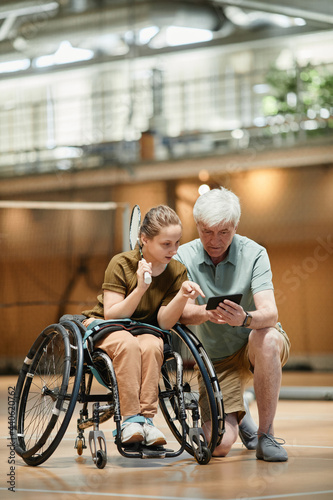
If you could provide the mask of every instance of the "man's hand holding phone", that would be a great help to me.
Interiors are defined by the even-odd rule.
[[[240,303],[242,298],[242,294],[234,294],[232,295],[228,295],[211,297],[208,301],[206,307],[208,314],[209,321],[219,324],[228,324],[232,326],[239,326],[242,324],[244,317],[244,311]]]

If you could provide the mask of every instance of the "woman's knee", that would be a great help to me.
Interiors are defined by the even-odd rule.
[[[134,336],[128,332],[124,331],[111,332],[107,337],[97,344],[97,346],[106,351],[111,358],[114,359],[118,357],[140,357],[141,353],[139,344]]]
[[[139,342],[138,342],[136,337],[131,334],[125,336],[127,337],[121,340],[118,346],[118,349],[124,352],[131,353],[135,355],[140,355],[140,347]]]
[[[163,356],[163,341],[162,339],[150,334],[146,334],[148,335],[143,335],[137,338],[139,338],[141,351],[143,356],[147,355],[152,356],[159,357]]]

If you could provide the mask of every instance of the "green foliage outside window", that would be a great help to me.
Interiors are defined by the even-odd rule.
[[[266,117],[273,117],[279,115],[282,117],[298,121],[307,120],[318,120],[318,128],[324,129],[328,127],[333,128],[333,76],[326,67],[314,67],[309,64],[306,67],[284,70],[273,67],[269,70],[266,76],[266,81],[269,85],[272,93],[263,98],[263,112]]]

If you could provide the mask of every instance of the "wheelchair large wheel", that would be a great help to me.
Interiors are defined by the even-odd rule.
[[[199,427],[206,421],[211,421],[212,429],[211,435],[207,441],[208,453],[212,453],[221,440],[224,432],[224,413],[222,396],[213,366],[201,343],[191,331],[184,326],[178,325],[171,332],[171,354],[167,355],[161,370],[160,387],[160,408],[171,431],[179,443],[182,443],[183,428],[181,423],[176,363],[172,351],[179,353],[183,361],[183,379],[182,384],[185,404],[186,422],[186,437],[185,448],[188,453],[195,457],[195,453],[190,438],[190,429],[195,428],[196,424],[193,419],[195,409],[199,410]],[[202,403],[205,399],[204,407]]]
[[[15,423],[12,430],[12,438],[16,451],[28,465],[36,466],[48,459],[58,446],[66,430],[71,418],[79,391],[83,365],[83,353],[81,333],[75,323],[67,322],[62,325],[54,324],[47,327],[39,336],[29,351],[19,375],[15,392]]]

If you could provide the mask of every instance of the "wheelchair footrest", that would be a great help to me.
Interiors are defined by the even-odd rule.
[[[139,454],[143,459],[156,458],[165,458],[167,452],[172,452],[172,450],[167,449],[162,446],[145,446],[140,443],[136,443],[131,445],[123,445],[124,452],[129,455],[133,454],[137,456]]]

